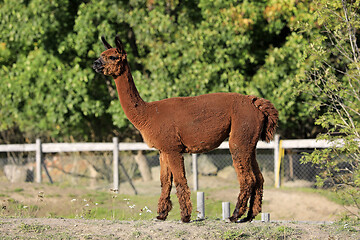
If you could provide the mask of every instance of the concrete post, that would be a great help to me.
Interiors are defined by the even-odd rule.
[[[261,221],[264,222],[270,222],[270,213],[261,213]]]
[[[222,220],[226,220],[230,218],[230,202],[222,202]]]
[[[119,146],[118,139],[117,137],[113,137],[113,187],[114,191],[119,190]]]
[[[205,213],[204,192],[197,192],[197,219],[205,219]]]
[[[41,141],[40,139],[36,139],[36,170],[36,181],[37,183],[41,183],[42,181],[42,170],[41,166],[42,164],[42,152]]]

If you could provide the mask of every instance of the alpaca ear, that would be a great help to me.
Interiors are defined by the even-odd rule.
[[[120,39],[117,35],[115,38],[116,49],[117,47],[118,52],[122,54],[126,54],[126,52]]]
[[[103,44],[106,49],[107,50],[112,48],[110,44],[105,40],[104,36],[101,36],[101,39]]]

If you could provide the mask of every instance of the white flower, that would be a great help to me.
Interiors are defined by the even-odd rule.
[[[147,211],[145,212],[151,213],[152,212],[146,205],[142,210],[143,211]]]
[[[131,205],[130,207],[129,205],[129,208],[134,209],[135,207],[135,205]]]
[[[96,207],[98,204],[99,203],[95,203]]]
[[[24,209],[27,209],[29,207],[27,206],[23,206]]]
[[[77,201],[77,199],[72,199],[71,202],[73,202]]]
[[[85,207],[88,207],[89,205],[90,204],[86,204]]]

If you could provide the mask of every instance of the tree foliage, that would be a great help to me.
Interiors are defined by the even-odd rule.
[[[136,132],[125,116],[120,106],[112,79],[95,74],[91,68],[92,63],[103,50],[98,38],[104,34],[110,42],[117,34],[124,42],[136,84],[143,99],[149,101],[178,96],[191,96],[214,92],[237,92],[245,94],[254,94],[271,100],[280,111],[280,133],[285,137],[308,137],[314,133],[306,94],[296,94],[295,76],[304,70],[309,63],[301,60],[308,40],[291,27],[301,19],[313,22],[312,12],[307,1],[283,0],[235,1],[225,0],[168,0],[164,1],[148,0],[117,1],[113,0],[83,1],[58,0],[46,1],[32,0],[22,1],[6,0],[0,2],[1,31],[0,54],[0,92],[2,99],[0,106],[0,130],[2,141],[19,141],[23,138],[33,142],[35,137],[41,137],[54,141],[71,140],[80,141],[99,141],[108,140],[115,134],[123,140],[136,137]],[[14,132],[18,139],[11,139],[9,132]]]
[[[325,139],[333,143],[333,147],[325,150],[318,150],[306,157],[303,162],[311,162],[318,165],[324,170],[318,178],[320,185],[332,186],[341,191],[341,197],[360,208],[360,147],[360,64],[359,35],[360,17],[359,13],[360,7],[359,2],[342,0],[332,1],[318,0],[314,2],[316,8],[317,32],[313,30],[313,26],[303,23],[302,28],[304,32],[312,33],[307,52],[308,57],[305,61],[311,61],[311,67],[301,78],[301,88],[314,96],[312,103],[316,110],[321,113],[315,122],[327,131],[320,135],[318,139]],[[360,213],[354,213],[359,219]]]

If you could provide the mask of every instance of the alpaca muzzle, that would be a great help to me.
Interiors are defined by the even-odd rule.
[[[103,73],[104,65],[104,60],[103,62],[102,58],[98,58],[100,59],[97,59],[94,63],[92,68],[98,73]]]

